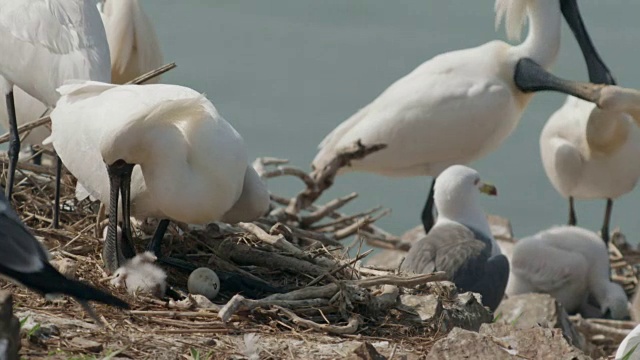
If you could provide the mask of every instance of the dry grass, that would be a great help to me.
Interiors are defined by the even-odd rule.
[[[192,358],[209,359],[247,358],[243,334],[260,333],[261,358],[309,358],[341,358],[351,340],[390,343],[385,355],[406,353],[425,354],[435,340],[441,336],[429,326],[406,326],[403,312],[393,309],[373,309],[370,304],[375,297],[375,286],[356,283],[360,280],[375,279],[384,272],[367,272],[360,268],[339,244],[341,239],[357,233],[360,240],[351,244],[360,248],[365,237],[392,247],[396,239],[371,225],[376,219],[372,211],[363,212],[361,216],[348,216],[337,213],[335,208],[314,207],[289,211],[295,201],[274,196],[273,208],[269,216],[255,223],[257,229],[212,224],[206,228],[192,229],[183,224],[172,224],[165,239],[165,255],[183,260],[196,267],[209,266],[222,277],[222,290],[214,302],[219,306],[204,310],[189,300],[159,299],[129,295],[123,288],[112,288],[102,267],[101,253],[102,245],[98,216],[99,204],[88,200],[77,202],[74,195],[75,180],[68,172],[63,175],[61,229],[52,229],[53,177],[52,168],[21,162],[13,200],[19,215],[51,252],[53,259],[69,258],[78,264],[77,277],[115,294],[132,303],[133,311],[122,311],[96,304],[96,309],[107,325],[103,328],[97,327],[79,305],[69,298],[49,301],[22,287],[6,282],[0,282],[1,287],[14,293],[15,313],[26,322],[21,356],[32,359],[86,359],[123,357],[139,359],[155,358],[160,359]],[[319,306],[295,306],[291,316],[272,306],[258,306],[250,311],[241,307],[230,313],[227,324],[221,320],[217,310],[239,291],[221,275],[240,277],[244,281],[258,280],[284,291],[300,289],[321,289],[336,283],[340,289],[318,296]],[[305,325],[297,325],[292,316],[323,326],[348,328],[349,320],[357,319],[356,328],[346,334],[328,336]],[[300,266],[304,265],[320,273],[292,271],[289,263],[280,263],[277,257],[265,264],[257,264],[251,251],[260,250],[264,256],[279,256]],[[169,274],[168,283],[179,292],[185,293],[188,272],[165,267]],[[136,225],[137,248],[141,251],[153,232],[153,220]],[[243,293],[246,298],[260,298],[270,294],[269,290],[258,291],[249,284]],[[96,347],[79,344],[75,338],[87,339],[103,345]],[[385,277],[382,282],[393,284],[407,279]],[[425,283],[431,280],[424,278],[416,283]],[[261,166],[270,166],[269,160]]]

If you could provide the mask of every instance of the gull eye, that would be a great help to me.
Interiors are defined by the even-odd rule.
[[[474,185],[478,185],[480,180],[479,178],[475,178],[474,183]]]

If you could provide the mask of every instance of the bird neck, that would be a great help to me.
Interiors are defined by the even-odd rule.
[[[492,239],[492,243],[496,242],[494,241],[490,229],[487,221],[486,216],[475,200],[462,206],[450,207],[437,207],[439,214],[438,222],[442,218],[441,220],[457,222],[481,232],[485,234]]]
[[[558,0],[539,0],[537,1],[530,1],[528,12],[529,29],[527,37],[524,42],[519,45],[512,48],[518,58],[530,58],[547,70],[550,68],[556,60],[559,50],[560,45],[561,25],[562,16]]]
[[[586,139],[590,149],[596,152],[607,154],[611,154],[620,148],[627,140],[631,126],[636,126],[629,121],[626,121],[626,114],[618,112],[607,112],[594,107],[588,119],[586,130]]]

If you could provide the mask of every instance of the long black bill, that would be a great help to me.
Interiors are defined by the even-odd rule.
[[[590,82],[597,84],[602,84],[615,85],[615,80],[607,67],[599,55],[593,44],[584,24],[578,7],[577,0],[561,0],[561,10],[564,17],[572,31],[580,47],[587,65]]]
[[[571,81],[560,78],[550,73],[534,61],[528,58],[522,58],[516,65],[514,77],[514,81],[517,87],[524,93],[546,91],[555,91],[574,96],[590,102],[597,103],[600,98],[600,93],[604,85],[600,85],[589,83]]]
[[[110,202],[109,223],[103,251],[103,260],[106,268],[109,273],[114,273],[129,258],[133,257],[135,254],[131,240],[131,232],[129,216],[130,197],[128,197],[131,177],[134,165],[121,161],[117,161],[113,164],[107,166],[110,182]],[[119,239],[117,235],[118,211],[118,200],[119,194],[122,194],[123,217],[124,221],[122,235]]]

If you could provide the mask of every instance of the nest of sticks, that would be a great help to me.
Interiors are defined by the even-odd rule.
[[[60,229],[52,229],[52,209],[54,189],[54,168],[23,161],[19,162],[13,203],[21,218],[51,252],[53,261],[70,260],[75,264],[67,274],[106,289],[130,302],[135,310],[124,312],[98,305],[98,311],[109,328],[120,330],[112,332],[97,331],[82,327],[74,329],[101,343],[110,344],[133,357],[149,356],[164,346],[150,334],[162,334],[165,342],[173,334],[193,337],[191,344],[201,344],[202,338],[217,334],[293,332],[303,337],[313,332],[351,336],[378,338],[402,336],[404,342],[423,349],[437,339],[437,326],[402,326],[400,313],[394,309],[399,292],[445,278],[443,273],[412,276],[399,275],[396,271],[367,268],[361,262],[372,250],[362,251],[362,244],[394,249],[402,246],[400,239],[375,226],[376,221],[388,212],[378,207],[356,214],[342,214],[339,209],[358,196],[353,193],[316,206],[315,201],[330,187],[339,168],[385,147],[381,145],[366,147],[357,143],[341,153],[325,168],[308,173],[280,159],[258,158],[253,165],[265,180],[291,175],[299,178],[304,186],[296,196],[289,198],[271,194],[272,204],[268,215],[252,223],[226,224],[218,223],[197,227],[172,222],[165,239],[165,255],[177,261],[177,268],[166,267],[169,283],[181,297],[158,299],[143,295],[134,296],[110,285],[101,261],[102,231],[107,223],[99,202],[75,199],[75,177],[63,170],[61,197]],[[13,291],[17,308],[36,318],[44,313],[74,319],[91,325],[89,319],[71,299],[52,303],[25,289],[3,281],[3,288]],[[210,267],[221,278],[221,291],[212,304],[185,292],[189,271],[199,267]],[[74,334],[35,341],[32,335],[26,347],[29,355],[36,357],[52,347],[73,353],[82,351],[70,341]],[[134,237],[141,252],[153,233],[155,219],[134,223]],[[2,182],[6,179],[7,155],[0,157],[3,167]],[[385,284],[397,290],[391,295],[380,290]],[[179,343],[180,352],[188,346]]]

